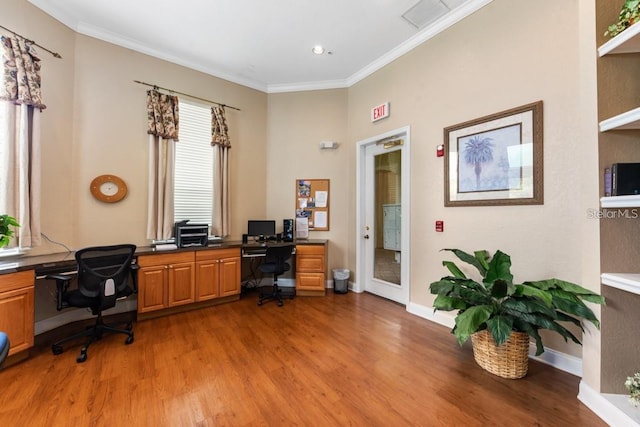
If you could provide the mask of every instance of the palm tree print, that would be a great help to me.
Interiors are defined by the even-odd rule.
[[[466,163],[474,166],[474,170],[476,177],[476,190],[480,190],[480,178],[482,170],[482,164],[490,162],[493,160],[493,150],[494,144],[492,144],[492,138],[486,137],[483,138],[478,135],[474,136],[465,143],[464,158]]]

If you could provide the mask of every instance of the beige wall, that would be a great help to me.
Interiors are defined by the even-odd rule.
[[[347,138],[347,89],[275,94],[270,95],[268,103],[267,184],[267,217],[278,219],[278,230],[282,227],[281,218],[293,218],[295,214],[295,179],[330,179],[330,231],[310,231],[309,238],[327,238],[330,243],[328,265],[329,269],[349,267],[345,251],[355,234],[351,232],[347,218],[353,217],[355,210],[350,210],[350,200],[353,196],[353,188],[347,185],[349,176],[355,168],[353,163],[349,163],[349,154],[353,149]],[[320,141],[336,141],[339,145],[337,149],[319,149]]]
[[[596,141],[593,113],[590,121],[582,118],[582,106],[586,101],[593,105],[594,99],[584,99],[581,84],[594,85],[581,79],[578,0],[558,2],[554,0],[529,1],[495,0],[487,6],[349,89],[349,139],[352,143],[406,125],[411,125],[411,219],[411,302],[430,307],[433,299],[428,290],[429,283],[446,274],[440,262],[446,255],[438,251],[443,248],[456,247],[471,251],[481,249],[493,251],[500,249],[512,255],[514,277],[520,281],[556,277],[580,283],[597,290],[599,286],[597,275],[583,276],[583,269],[593,270],[593,265],[585,265],[584,258],[597,259],[597,247],[591,246],[598,229],[598,221],[585,222],[586,207],[597,208],[597,160],[594,153]],[[443,203],[443,161],[435,156],[436,145],[442,143],[444,127],[536,101],[544,101],[544,206],[458,207],[444,208]],[[391,118],[371,125],[368,114],[371,107],[383,101],[391,101]],[[582,349],[550,335],[544,344],[566,353],[579,355]],[[434,220],[445,220],[445,233],[435,233]],[[354,239],[349,242],[349,265],[355,265]],[[588,198],[581,193],[585,179],[590,183]],[[349,163],[355,165],[355,150],[351,149]],[[355,188],[355,174],[351,173],[349,188]],[[355,196],[350,201],[350,210],[355,212]]]

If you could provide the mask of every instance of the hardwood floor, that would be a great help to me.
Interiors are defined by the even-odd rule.
[[[501,379],[482,370],[474,362],[470,346],[459,347],[448,329],[407,313],[402,306],[368,294],[329,294],[325,297],[299,297],[278,308],[274,302],[257,307],[257,295],[249,295],[236,302],[134,324],[135,342],[125,347],[123,336],[109,335],[91,346],[85,364],[75,364],[78,347],[73,347],[56,357],[46,347],[35,351],[30,359],[0,371],[0,426],[291,426],[602,426],[606,424],[576,399],[579,378],[531,360],[528,377],[520,380]]]

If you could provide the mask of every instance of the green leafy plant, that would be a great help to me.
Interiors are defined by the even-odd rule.
[[[0,248],[7,246],[10,242],[11,237],[14,235],[14,231],[9,227],[18,227],[20,226],[16,219],[6,214],[0,216]]]
[[[458,259],[474,267],[480,274],[482,280],[478,281],[468,278],[454,262],[443,260],[443,264],[452,274],[430,284],[430,292],[437,295],[434,304],[435,310],[450,311],[458,310],[452,332],[462,346],[473,333],[487,329],[498,345],[507,341],[512,331],[524,332],[534,338],[536,343],[536,355],[543,354],[544,348],[539,330],[546,329],[559,333],[566,341],[570,339],[576,343],[581,344],[579,339],[569,330],[563,326],[561,322],[569,322],[579,326],[584,331],[581,319],[589,321],[599,328],[599,322],[590,308],[585,305],[584,301],[600,304],[605,304],[604,298],[578,285],[555,278],[518,284],[513,282],[510,256],[498,250],[493,257],[485,250],[477,251],[472,255],[458,249],[444,249],[453,253]]]
[[[614,37],[636,22],[640,21],[640,0],[626,0],[620,12],[617,22],[609,26],[604,35]]]

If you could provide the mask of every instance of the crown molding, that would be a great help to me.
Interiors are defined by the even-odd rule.
[[[107,30],[78,21],[72,16],[53,6],[45,0],[27,0],[32,4],[78,33],[92,37],[160,59],[198,71],[244,86],[267,93],[277,93],[333,89],[348,88],[381,69],[415,48],[493,1],[494,0],[472,0],[460,6],[424,29],[411,38],[345,79],[313,82],[271,84],[230,73],[223,70],[201,64],[196,61],[189,60],[157,50],[135,40],[125,38]]]

